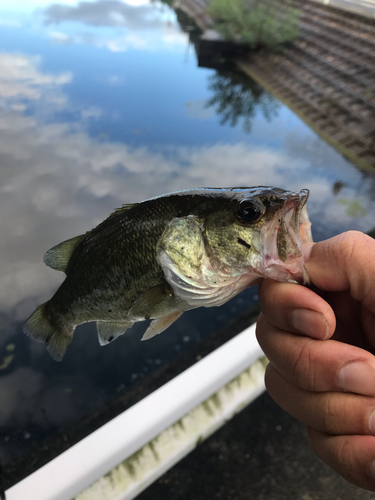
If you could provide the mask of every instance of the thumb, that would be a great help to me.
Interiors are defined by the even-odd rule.
[[[312,283],[318,288],[325,291],[341,291],[350,290],[351,297],[360,302],[375,314],[375,240],[361,232],[350,231],[312,245],[306,267]],[[305,255],[310,250],[305,249]]]

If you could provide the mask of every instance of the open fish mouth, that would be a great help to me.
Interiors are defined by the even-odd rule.
[[[275,217],[267,226],[264,233],[265,267],[264,272],[265,276],[279,281],[296,283],[305,285],[310,283],[309,278],[304,263],[302,248],[302,244],[312,243],[311,224],[307,212],[306,204],[309,194],[308,189],[304,189],[297,193],[290,193],[285,203],[280,209]]]

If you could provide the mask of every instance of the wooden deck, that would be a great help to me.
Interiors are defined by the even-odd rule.
[[[245,48],[242,44],[225,44],[215,31],[213,22],[205,10],[209,0],[180,0],[174,5],[191,17],[203,32],[201,47],[197,50],[202,52],[199,62],[206,64],[210,51],[216,58],[223,50],[226,57],[233,58],[240,69],[262,85],[290,108],[325,140],[356,165],[366,171],[375,171],[375,19],[330,7],[311,0],[293,0],[293,5],[302,11],[299,21],[299,38],[285,48],[282,53],[277,54],[264,51],[243,53]]]

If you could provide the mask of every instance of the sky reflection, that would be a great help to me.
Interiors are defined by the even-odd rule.
[[[113,52],[122,52],[132,48],[138,50],[154,51],[161,48],[175,50],[178,45],[187,45],[187,37],[178,28],[175,18],[170,9],[166,9],[162,4],[156,3],[128,2],[117,0],[99,0],[92,2],[79,2],[74,5],[52,4],[43,11],[44,22],[49,28],[48,35],[55,43],[70,44],[86,44],[101,48],[103,47]],[[63,23],[64,32],[50,29]],[[157,29],[157,36],[154,35]],[[95,29],[90,31],[90,27]]]
[[[14,0],[10,4],[2,3],[6,27],[0,51],[0,203],[1,218],[0,261],[0,323],[1,333],[0,396],[7,403],[0,408],[0,423],[9,440],[1,452],[4,461],[10,460],[28,446],[19,428],[40,438],[45,429],[65,425],[99,405],[119,387],[128,386],[153,366],[173,355],[176,342],[182,345],[182,338],[197,338],[247,305],[241,298],[219,310],[195,311],[184,315],[169,331],[149,342],[139,344],[144,325],[137,325],[130,336],[116,341],[117,345],[99,349],[92,326],[86,325],[80,329],[65,361],[59,364],[51,360],[43,345],[32,341],[21,334],[22,323],[35,307],[49,298],[64,276],[42,264],[43,253],[55,244],[91,229],[121,205],[176,190],[206,186],[210,187],[272,185],[292,190],[311,189],[308,205],[315,239],[319,240],[349,229],[369,230],[374,227],[375,212],[374,179],[365,176],[320,139],[289,110],[258,90],[238,86],[238,76],[222,75],[212,70],[198,69],[194,55],[188,48],[187,35],[180,31],[174,13],[164,6],[138,1],[105,0],[92,2],[65,1],[53,4],[44,0],[27,3],[27,10]],[[272,113],[265,113],[264,103],[271,103]]]

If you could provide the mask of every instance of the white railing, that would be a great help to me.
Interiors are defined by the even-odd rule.
[[[126,411],[14,486],[7,491],[7,500],[70,500],[75,497],[79,500],[99,498],[103,500],[130,500],[195,447],[200,440],[206,437],[246,404],[263,392],[264,363],[258,361],[263,355],[255,338],[255,325],[253,325]],[[174,432],[178,428],[186,432]],[[137,471],[134,464],[141,466]],[[105,475],[111,479],[106,482]],[[152,455],[151,461],[146,457]]]

